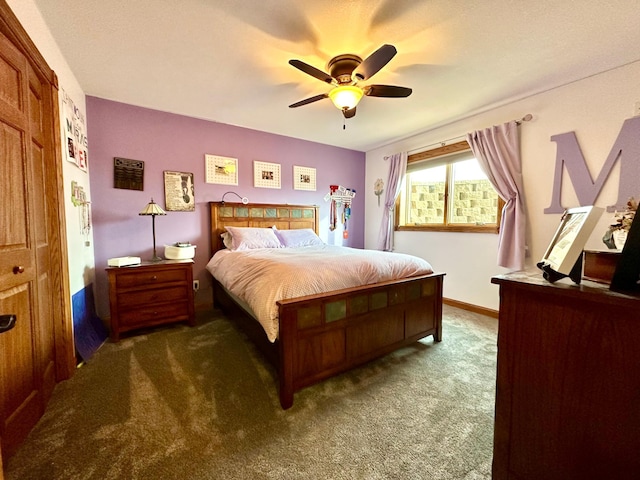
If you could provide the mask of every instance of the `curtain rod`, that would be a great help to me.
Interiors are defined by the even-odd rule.
[[[460,141],[466,139],[466,134],[462,135],[437,142],[409,151],[408,154],[411,154],[424,151],[430,147],[437,145],[444,146],[448,143],[454,141]],[[532,114],[526,114],[519,120],[514,120],[518,126],[525,122],[527,122],[533,119]],[[390,157],[384,157],[385,160]]]

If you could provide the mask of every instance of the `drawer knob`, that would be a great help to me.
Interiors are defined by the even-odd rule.
[[[157,276],[154,275],[152,278],[152,280],[155,280],[153,281],[157,280]]]
[[[25,270],[24,266],[14,266],[13,269],[13,273],[16,274],[23,273]]]

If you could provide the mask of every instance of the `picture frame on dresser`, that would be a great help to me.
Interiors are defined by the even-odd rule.
[[[552,283],[563,278],[568,277],[578,284],[582,281],[582,252],[587,241],[604,210],[600,207],[590,206],[568,208],[563,214],[559,225],[541,261],[536,264],[543,272],[543,277]]]

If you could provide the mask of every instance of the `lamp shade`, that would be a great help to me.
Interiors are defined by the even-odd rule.
[[[166,215],[166,213],[159,205],[155,203],[153,199],[151,199],[151,200],[139,214],[140,215]]]
[[[364,94],[363,90],[357,86],[349,85],[345,85],[336,87],[329,92],[329,97],[335,106],[340,110],[351,109],[356,106]]]

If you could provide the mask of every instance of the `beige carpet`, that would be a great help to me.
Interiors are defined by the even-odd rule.
[[[494,406],[497,320],[445,306],[443,342],[435,345],[430,338],[353,371],[298,392],[291,410],[280,409],[274,373],[260,355],[219,311],[199,316],[198,327],[176,325],[104,345],[90,362],[78,370],[72,379],[57,386],[46,413],[20,450],[4,464],[6,480],[29,479],[324,479],[490,479]]]

